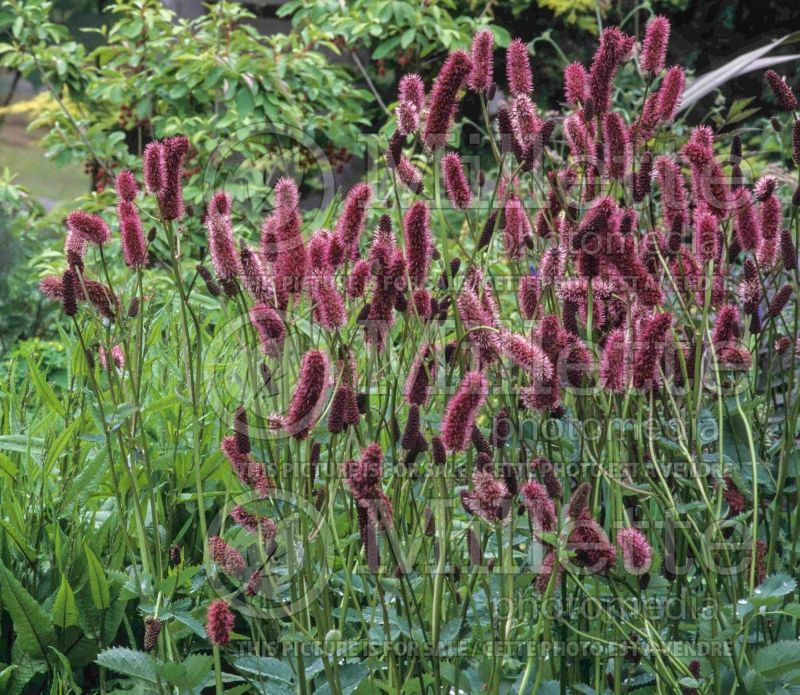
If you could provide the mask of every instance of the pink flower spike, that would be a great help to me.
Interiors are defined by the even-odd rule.
[[[359,239],[364,229],[370,202],[373,194],[372,189],[367,183],[357,183],[348,193],[344,203],[342,213],[337,223],[334,235],[339,237],[342,241],[346,252],[351,259],[356,259]]]
[[[665,16],[655,16],[647,24],[640,60],[643,70],[655,75],[660,73],[664,68],[670,33],[670,22]]]
[[[68,214],[66,223],[69,231],[80,235],[88,242],[92,243],[99,246],[105,244],[109,239],[111,235],[110,229],[103,219],[99,216],[81,211],[76,211]]]
[[[637,576],[645,574],[650,568],[652,561],[652,550],[648,541],[644,534],[636,528],[627,528],[621,530],[617,533],[616,542],[622,553],[624,569],[630,574]]]
[[[533,81],[528,48],[526,44],[519,39],[515,39],[510,42],[506,52],[506,71],[509,91],[515,95],[528,95],[533,89]]]
[[[132,201],[136,198],[139,189],[134,176],[129,170],[125,169],[118,174],[115,180],[115,189],[120,200],[128,201]]]
[[[229,643],[235,620],[234,616],[226,602],[221,599],[217,599],[210,604],[207,614],[207,619],[206,632],[211,643],[216,646],[224,646]]]
[[[480,372],[474,371],[466,374],[457,391],[447,404],[441,423],[442,438],[446,448],[449,450],[464,451],[469,444],[473,427],[477,416],[488,395],[488,382],[486,376]]]
[[[216,192],[208,206],[206,218],[206,225],[208,232],[209,251],[215,271],[219,279],[224,282],[232,281],[241,274],[241,266],[233,236],[233,229],[230,218],[231,200],[228,194],[221,192]]]
[[[152,141],[145,146],[143,157],[143,175],[145,187],[148,192],[152,194],[157,195],[161,192],[165,184],[166,178],[166,169],[164,159],[164,153],[162,144],[157,141]]]
[[[462,51],[454,51],[447,58],[437,78],[431,93],[429,110],[423,139],[425,144],[429,148],[441,147],[445,145],[456,110],[458,93],[472,67],[471,61],[468,55]]]
[[[459,155],[455,153],[448,153],[441,159],[442,174],[445,188],[449,199],[454,208],[464,209],[468,207],[471,200],[471,190],[460,159]]]
[[[433,246],[430,225],[430,212],[425,202],[417,201],[407,211],[403,221],[403,228],[405,244],[405,256],[411,280],[415,287],[423,286],[427,278]]]
[[[467,79],[467,84],[472,91],[479,92],[486,92],[491,88],[493,77],[493,33],[489,30],[485,29],[479,31],[474,35],[471,50],[472,69]]]
[[[398,88],[398,101],[411,103],[416,109],[418,113],[423,110],[425,99],[425,88],[424,83],[420,76],[416,74],[408,74],[403,76],[400,80]]]
[[[564,70],[564,84],[565,100],[568,105],[576,107],[585,102],[589,94],[589,75],[584,66],[577,61],[566,66]]]
[[[674,66],[669,69],[664,77],[660,87],[657,93],[656,110],[660,121],[664,123],[669,123],[673,121],[680,105],[681,98],[683,94],[685,82],[685,74],[683,69],[679,66]]]
[[[608,113],[604,119],[605,137],[604,141],[605,151],[604,157],[607,177],[612,180],[623,180],[630,169],[632,152],[628,130],[621,116],[616,113]]]
[[[144,266],[147,259],[147,243],[144,235],[141,221],[138,211],[133,203],[126,199],[121,199],[117,209],[124,261],[128,267],[134,268]]]
[[[286,432],[298,439],[304,439],[316,423],[322,408],[329,382],[330,365],[328,357],[324,352],[317,350],[309,350],[303,357],[295,391],[283,422],[283,426]]]

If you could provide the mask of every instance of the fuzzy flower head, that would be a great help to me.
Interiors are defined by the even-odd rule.
[[[229,643],[235,620],[234,616],[227,603],[223,599],[218,599],[210,603],[207,614],[206,633],[211,643],[216,646],[224,646]]]
[[[356,259],[358,248],[358,243],[365,226],[369,206],[373,193],[371,186],[365,183],[357,183],[347,194],[341,215],[336,225],[335,234],[341,241],[347,254],[352,259]]]
[[[328,357],[324,352],[317,350],[309,350],[303,357],[296,387],[286,415],[283,421],[283,426],[286,432],[298,439],[306,438],[311,428],[315,425],[321,411],[329,382],[330,365]]]
[[[464,209],[469,206],[471,199],[471,190],[459,155],[455,153],[448,153],[442,158],[441,163],[444,184],[449,200],[454,208]]]
[[[577,61],[566,66],[564,70],[564,94],[566,103],[571,106],[575,107],[585,102],[589,95],[589,75],[584,66]]]
[[[594,56],[590,72],[590,93],[595,113],[604,114],[608,111],[610,102],[614,76],[621,65],[629,57],[634,45],[634,38],[625,34],[617,27],[608,27],[602,31],[598,48]]]
[[[138,193],[138,186],[135,177],[129,170],[125,169],[118,174],[115,180],[115,188],[118,198],[123,201],[133,201],[136,197]]]
[[[423,140],[428,148],[441,147],[445,145],[456,109],[458,92],[471,70],[472,66],[470,57],[463,51],[454,51],[447,58],[435,82],[430,99],[430,105]]]
[[[495,478],[491,471],[477,469],[473,472],[472,489],[461,493],[462,504],[467,512],[477,516],[492,524],[497,524],[506,521],[511,508],[511,496],[505,482]]]
[[[398,101],[409,103],[415,107],[418,113],[423,110],[425,99],[425,87],[422,79],[419,75],[411,73],[403,76],[400,80],[398,88]]]
[[[616,542],[622,554],[625,571],[632,575],[639,576],[649,571],[652,561],[652,549],[644,534],[636,528],[624,528],[617,533]]]
[[[76,211],[69,214],[66,221],[67,227],[69,232],[79,236],[87,242],[100,246],[106,243],[109,239],[111,235],[110,229],[103,219],[99,216],[81,211]]]
[[[441,424],[443,442],[448,450],[462,451],[467,448],[476,418],[488,395],[488,380],[482,372],[474,371],[466,374],[462,380],[457,391],[448,402]]]
[[[493,77],[493,36],[491,31],[485,29],[479,31],[473,36],[471,51],[472,68],[467,79],[467,84],[472,91],[479,92],[486,92],[491,88]]]
[[[207,208],[206,223],[208,234],[209,249],[215,271],[219,279],[224,282],[231,282],[241,274],[241,266],[234,239],[230,214],[231,208],[231,200],[229,195],[221,191],[214,194]]]
[[[655,16],[648,22],[642,47],[640,62],[642,69],[655,75],[659,74],[664,68],[670,33],[670,22],[665,16]]]
[[[405,257],[412,283],[418,287],[424,284],[428,274],[433,246],[430,224],[430,212],[427,204],[421,201],[417,201],[407,211],[403,221],[403,229],[405,241]]]
[[[121,199],[117,208],[119,225],[124,261],[128,267],[135,268],[144,266],[147,260],[147,245],[138,211],[133,203],[126,199]]]
[[[519,39],[513,39],[509,44],[506,53],[506,72],[509,90],[513,95],[528,95],[533,89],[533,81],[528,48],[526,44]]]
[[[161,143],[157,141],[152,141],[145,146],[143,157],[143,177],[146,190],[152,194],[157,195],[164,189],[166,178],[166,170],[164,158],[164,149]]]
[[[771,91],[778,101],[780,108],[785,111],[792,111],[798,108],[798,102],[796,97],[792,90],[787,83],[785,77],[780,76],[773,70],[767,70],[764,76]]]

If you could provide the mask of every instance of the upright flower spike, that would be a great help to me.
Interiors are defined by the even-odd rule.
[[[718,259],[720,250],[719,245],[719,227],[717,218],[702,208],[698,208],[695,212],[695,251],[698,257],[707,263]]]
[[[655,16],[647,24],[640,60],[642,69],[654,75],[658,74],[664,69],[670,33],[670,22],[665,16]]]
[[[457,97],[463,83],[471,70],[472,66],[469,56],[464,51],[454,51],[447,58],[437,78],[431,93],[429,110],[423,140],[427,147],[432,148],[445,146],[457,105]]]
[[[70,317],[77,315],[78,307],[79,282],[75,271],[71,268],[67,268],[62,276],[60,290],[57,294],[61,294],[64,314]]]
[[[163,220],[167,221],[179,219],[185,214],[182,184],[184,158],[189,148],[189,140],[183,136],[173,136],[162,141],[164,176],[163,184],[157,194],[160,212]]]
[[[246,563],[244,558],[239,551],[232,547],[221,538],[217,536],[213,536],[208,539],[209,554],[212,560],[224,573],[234,577],[239,577],[243,575],[246,569]]]
[[[530,320],[534,318],[539,301],[541,287],[538,278],[532,275],[527,275],[520,278],[517,292],[520,309],[522,315],[526,320]]]
[[[523,504],[527,509],[531,517],[534,534],[552,533],[557,530],[557,516],[554,503],[546,487],[537,481],[526,481],[520,488],[520,496]]]
[[[166,168],[164,158],[164,150],[161,142],[156,141],[152,141],[145,146],[143,154],[143,177],[146,190],[153,195],[157,195],[163,190],[166,180]]]
[[[653,316],[648,320],[639,339],[640,345],[635,354],[633,365],[633,386],[638,389],[645,389],[658,383],[658,364],[664,351],[666,336],[672,322],[672,314],[665,312]]]
[[[279,348],[285,337],[285,325],[278,312],[270,305],[266,303],[260,303],[253,306],[250,311],[250,320],[258,335],[262,351],[267,355],[278,356]]]
[[[211,643],[216,646],[224,646],[229,643],[235,620],[234,616],[227,603],[221,599],[217,599],[210,604],[208,609],[207,616],[206,633]]]
[[[598,48],[594,56],[590,72],[590,93],[595,113],[604,115],[609,109],[614,77],[621,64],[629,57],[634,45],[634,38],[625,34],[617,27],[608,27],[602,31]]]
[[[319,272],[311,277],[311,296],[314,303],[313,318],[320,326],[329,331],[334,331],[346,324],[347,318],[344,299],[336,286],[335,279],[329,272]]]
[[[479,92],[487,92],[493,84],[493,36],[491,31],[485,29],[479,31],[474,35],[471,48],[471,54],[472,68],[467,79],[467,84],[472,91]]]
[[[229,195],[223,192],[216,192],[212,198],[207,208],[206,223],[208,234],[209,250],[216,275],[224,285],[230,285],[241,273],[241,266],[233,236],[233,229],[230,216],[231,208],[231,200]]]
[[[465,174],[461,160],[457,153],[448,153],[441,160],[442,175],[446,192],[451,203],[454,208],[465,209],[469,206],[471,199],[471,192],[468,180]]]
[[[418,113],[423,110],[425,99],[425,87],[422,78],[416,74],[408,74],[403,76],[400,80],[398,88],[398,101],[412,104],[416,109]]]
[[[424,189],[423,174],[405,155],[402,154],[396,168],[397,175],[401,182],[413,193],[418,195],[422,193]]]
[[[423,406],[427,401],[429,396],[431,383],[433,383],[436,373],[436,363],[434,351],[432,345],[424,345],[419,351],[413,362],[404,386],[404,396],[410,405]]]
[[[433,247],[430,225],[430,212],[426,203],[417,200],[407,211],[403,221],[403,229],[405,245],[405,257],[410,278],[415,288],[423,285],[427,279]]]
[[[623,180],[630,169],[632,150],[627,127],[619,113],[607,113],[604,119],[604,125],[605,137],[604,142],[605,150],[604,155],[605,173],[610,180]]]
[[[626,572],[635,576],[640,576],[649,571],[652,561],[652,549],[644,534],[636,528],[624,528],[617,533],[616,542],[623,556],[623,564]]]
[[[628,366],[629,346],[624,328],[615,328],[607,337],[600,360],[600,385],[611,392],[618,393],[623,393],[629,381],[629,370]]]
[[[513,39],[508,45],[506,53],[506,73],[509,91],[515,95],[529,95],[533,89],[533,81],[528,48],[526,44],[519,39]]]
[[[677,112],[683,94],[685,82],[685,74],[683,69],[679,66],[674,66],[669,69],[663,79],[660,87],[657,93],[656,106],[656,110],[659,120],[664,123],[669,123],[673,121]]]
[[[566,66],[564,70],[564,95],[566,103],[571,106],[576,107],[585,102],[589,95],[589,75],[584,66],[577,61]]]
[[[138,194],[138,186],[135,177],[129,170],[125,169],[118,174],[115,180],[115,188],[118,198],[121,200],[130,202],[134,200]]]
[[[549,379],[553,376],[553,366],[542,348],[524,336],[509,332],[505,332],[501,339],[501,344],[503,352],[510,360],[523,369],[536,381],[543,381]]]
[[[507,199],[505,206],[505,224],[503,228],[503,245],[506,256],[512,260],[522,257],[525,239],[531,232],[531,227],[526,213],[520,200],[515,194]]]
[[[323,405],[329,381],[330,366],[328,358],[324,352],[317,350],[310,350],[303,356],[296,388],[283,423],[284,430],[297,439],[304,439],[316,423]]]
[[[279,297],[289,295],[300,295],[307,270],[307,255],[301,227],[302,222],[298,203],[299,197],[296,185],[289,179],[282,179],[276,186],[275,234],[276,244],[276,259],[274,264],[276,279],[276,287]]]
[[[781,109],[785,111],[792,111],[798,108],[798,102],[796,97],[792,90],[788,85],[785,78],[780,76],[773,70],[767,70],[764,76],[771,91],[778,101]]]
[[[755,211],[755,207],[749,192],[746,188],[739,191],[739,198],[735,212],[735,228],[736,238],[742,250],[754,250],[758,248],[760,241],[760,233]]]
[[[488,380],[482,372],[473,371],[466,374],[457,391],[448,403],[441,423],[442,439],[445,446],[448,450],[464,451],[469,444],[471,434],[476,418],[488,395]]]
[[[336,225],[335,235],[342,241],[344,248],[350,259],[356,259],[358,252],[358,243],[365,226],[368,209],[373,193],[371,186],[366,183],[358,183],[349,191],[344,204],[342,213]]]
[[[145,266],[147,258],[147,245],[138,211],[133,203],[126,199],[121,199],[117,207],[118,218],[124,261],[128,267],[135,268]]]
[[[461,498],[463,506],[468,513],[478,516],[490,523],[497,524],[508,521],[509,514],[511,507],[512,496],[506,483],[495,478],[491,471],[475,469],[473,473],[471,490],[461,492]]]
[[[100,246],[104,244],[110,239],[111,233],[109,228],[105,221],[99,216],[81,211],[76,211],[68,214],[66,222],[69,232],[78,235],[87,242]]]

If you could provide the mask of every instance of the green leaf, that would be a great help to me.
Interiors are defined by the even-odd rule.
[[[290,666],[274,658],[262,656],[245,656],[239,658],[234,661],[234,665],[236,669],[259,678],[272,680],[287,685],[293,680],[293,672]]]
[[[11,615],[17,642],[26,653],[40,658],[50,663],[49,647],[55,645],[57,641],[55,631],[49,617],[44,610],[5,566],[0,564],[0,586],[2,590],[3,602],[5,607]]]
[[[109,584],[103,567],[89,546],[85,544],[84,549],[87,560],[87,564],[89,576],[90,593],[95,607],[99,610],[107,610],[111,606]]]
[[[28,374],[31,378],[34,386],[41,399],[49,408],[57,413],[63,418],[65,417],[65,412],[62,404],[34,362],[31,359],[27,360],[28,370]]]
[[[795,591],[797,587],[797,583],[793,578],[783,574],[775,574],[766,578],[764,582],[754,589],[752,596],[750,598],[751,603],[757,606],[766,605],[774,605],[780,602],[783,597]]]
[[[77,624],[77,608],[73,591],[68,582],[65,575],[62,574],[61,584],[55,599],[53,606],[53,624],[61,629],[65,629],[70,626]]]
[[[783,640],[757,650],[753,660],[753,668],[764,677],[767,681],[771,681],[790,671],[800,669],[800,641]]]
[[[96,660],[98,664],[116,672],[152,683],[156,683],[156,661],[150,654],[127,648],[116,647],[105,650],[98,655]]]
[[[194,654],[187,657],[180,663],[156,663],[155,670],[156,674],[171,683],[181,690],[193,690],[203,683],[208,675],[213,662],[210,655]]]

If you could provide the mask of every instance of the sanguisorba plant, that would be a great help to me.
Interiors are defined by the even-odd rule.
[[[117,174],[115,221],[76,211],[68,217],[64,276],[43,278],[41,291],[61,303],[78,346],[67,414],[90,402],[85,446],[103,449],[113,496],[90,514],[108,515],[127,559],[111,586],[138,603],[139,616],[98,655],[103,688],[110,668],[160,691],[197,687],[212,677],[220,693],[228,681],[241,692],[515,692],[762,692],[796,684],[800,661],[794,579],[800,518],[796,509],[798,191],[788,207],[776,176],[747,181],[742,140],[700,124],[682,142],[668,136],[685,86],[681,66],[664,68],[670,24],[655,17],[641,46],[615,26],[603,30],[590,68],[574,62],[564,70],[566,113],[547,119],[537,111],[528,48],[517,39],[506,49],[506,92],[493,119],[487,106],[497,98],[491,33],[478,32],[470,52],[451,52],[429,91],[417,75],[405,75],[399,86],[395,132],[386,151],[384,188],[360,182],[349,191],[333,229],[305,229],[295,182],[281,178],[257,243],[247,228],[235,234],[231,197],[213,191],[202,214],[211,266],[189,267],[184,232],[190,222],[180,194],[186,140],[178,136],[148,145],[143,162],[145,195],[128,172]],[[449,146],[461,98],[477,102],[496,167],[471,171]],[[614,76],[633,63],[643,78],[642,99],[632,115],[614,110]],[[116,225],[131,279],[112,288],[109,266]],[[767,73],[781,108],[796,115],[797,103],[785,80]],[[228,400],[210,397],[223,360],[242,367],[224,378]],[[163,430],[153,430],[153,413],[171,410]],[[800,122],[794,121],[794,159],[800,164]]]

